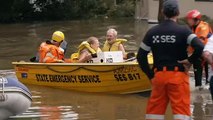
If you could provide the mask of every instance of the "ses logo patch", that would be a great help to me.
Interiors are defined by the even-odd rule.
[[[154,44],[159,43],[175,43],[176,41],[176,36],[174,35],[163,35],[159,36],[161,35],[155,35],[157,36],[152,36],[153,40],[153,42]]]
[[[21,77],[24,78],[28,78],[28,74],[26,73],[21,73]]]

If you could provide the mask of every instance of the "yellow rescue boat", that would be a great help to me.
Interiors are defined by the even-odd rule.
[[[78,91],[88,92],[111,93],[115,94],[119,94],[136,93],[150,90],[151,88],[150,82],[146,75],[142,72],[137,62],[115,63],[43,63],[21,62],[13,62],[15,69],[16,75],[21,82],[26,84],[30,84],[46,86],[54,87]],[[151,58],[149,58],[150,65],[153,62]]]

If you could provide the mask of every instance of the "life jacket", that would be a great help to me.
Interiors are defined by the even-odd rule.
[[[71,56],[71,60],[74,62],[75,60],[75,62],[78,61],[78,60],[80,56],[80,52],[85,49],[89,49],[87,50],[92,54],[99,53],[97,52],[102,52],[100,48],[99,47],[97,51],[93,49],[87,41],[85,41],[81,43],[78,48],[78,52],[72,54]]]
[[[114,43],[112,45],[108,43],[107,39],[102,50],[105,52],[108,51],[119,51],[119,49],[118,49],[120,44],[125,43],[123,42],[127,42],[127,40],[125,39],[116,39]]]
[[[58,61],[59,60],[63,60],[64,58],[64,50],[61,48],[51,44],[44,42],[42,43],[41,44],[39,48],[39,62],[44,63],[54,63]]]
[[[193,33],[197,35],[198,38],[204,38],[204,40],[202,39],[201,41],[205,46],[208,41],[208,38],[212,35],[212,31],[211,28],[207,22],[201,21],[200,22],[195,29],[192,29]],[[193,53],[194,49],[190,46],[188,49],[189,53]]]
[[[193,31],[197,36],[199,38],[203,37],[204,39],[205,37],[204,41],[202,41],[205,45],[208,41],[209,35],[212,34],[212,31],[208,23],[203,21],[200,21],[200,22],[194,31],[193,29]]]

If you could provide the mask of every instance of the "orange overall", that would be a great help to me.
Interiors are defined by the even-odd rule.
[[[172,111],[174,115],[174,119],[181,120],[188,120],[190,115],[191,115],[190,110],[188,106],[190,106],[190,100],[189,77],[186,73],[177,71],[167,71],[166,68],[162,71],[160,71],[156,72],[154,77],[152,80],[152,88],[151,99],[149,99],[147,109],[147,114],[146,116],[147,120],[153,120],[157,119],[164,120],[164,115],[166,111],[167,106],[169,102],[171,103]]]
[[[55,63],[59,60],[63,60],[64,58],[64,53],[63,49],[54,45],[50,44],[48,44],[44,42],[44,43],[41,44],[39,49],[39,53],[40,57],[39,62],[44,63]]]
[[[164,120],[164,117],[168,103],[171,102],[172,111],[174,116],[174,120],[190,120],[190,98],[189,81],[189,77],[186,72],[187,68],[185,64],[184,64],[179,61],[184,61],[188,64],[192,63],[198,59],[201,55],[204,47],[200,40],[187,27],[179,25],[173,20],[165,20],[159,24],[149,30],[146,34],[141,44],[137,55],[137,59],[140,66],[143,71],[151,81],[152,85],[152,92],[150,98],[148,102],[146,114],[146,120]],[[150,51],[152,51],[154,63],[153,62],[154,72],[150,67],[148,63],[147,56]],[[188,56],[187,49],[190,44],[195,50],[191,56]]]

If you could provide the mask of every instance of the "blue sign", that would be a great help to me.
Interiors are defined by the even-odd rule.
[[[26,73],[21,73],[22,78],[27,78],[28,76],[28,74]]]

